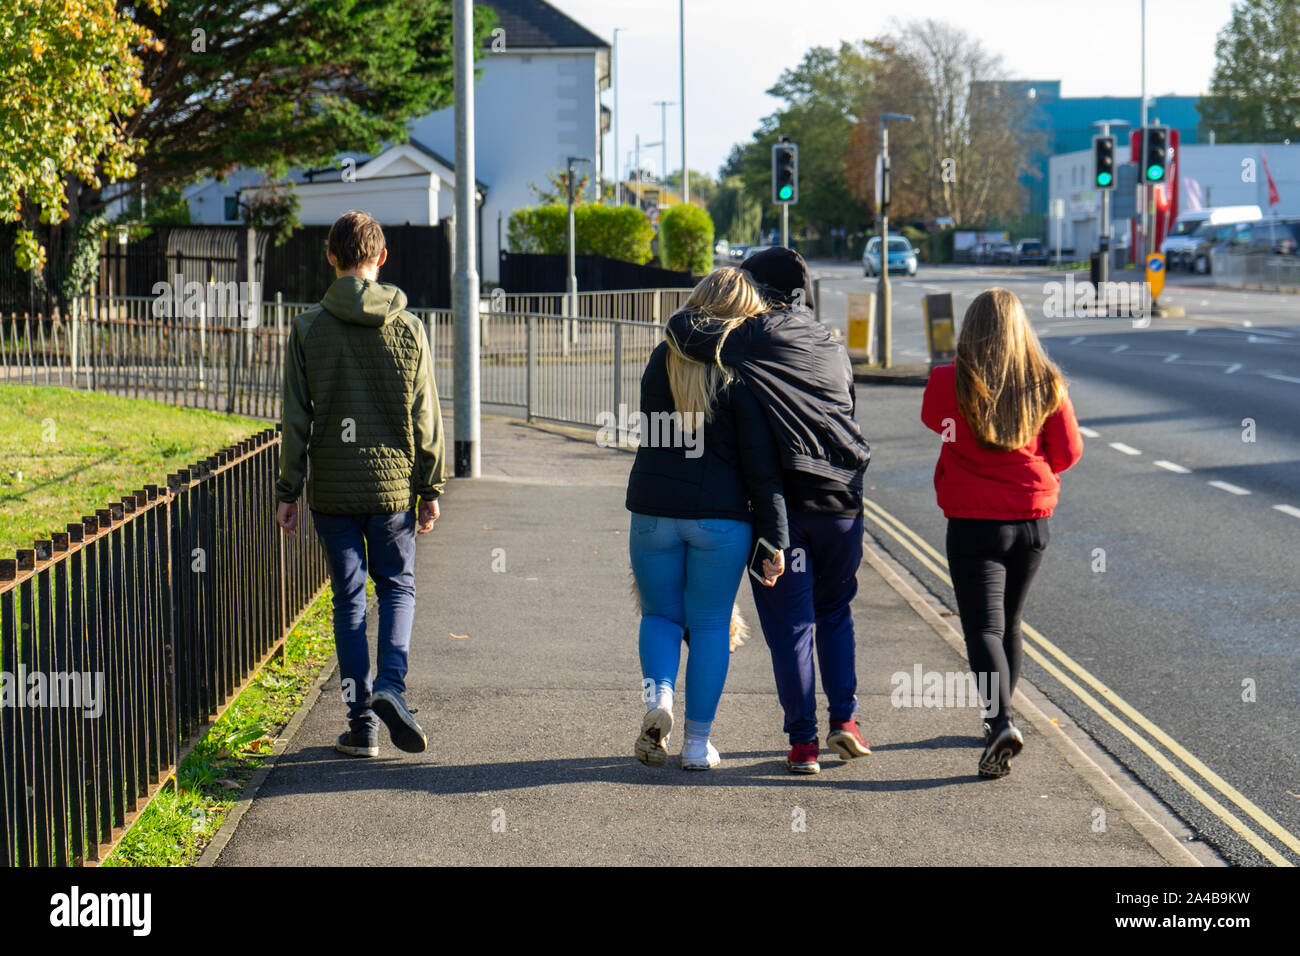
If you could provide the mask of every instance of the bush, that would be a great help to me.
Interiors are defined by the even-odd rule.
[[[650,242],[654,231],[644,213],[633,207],[611,207],[597,204],[583,203],[575,207],[575,252],[580,255],[598,255],[644,265],[651,260]],[[516,253],[567,254],[567,206],[556,204],[516,209],[510,216],[507,228],[507,239],[510,249]]]
[[[690,204],[670,206],[662,211],[660,217],[660,253],[663,266],[668,269],[702,275],[711,271],[713,263],[714,230],[712,220],[704,209]]]

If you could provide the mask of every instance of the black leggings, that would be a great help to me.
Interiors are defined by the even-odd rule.
[[[989,723],[996,732],[1010,719],[1010,703],[1022,666],[1021,615],[1030,585],[1050,538],[1047,518],[1006,521],[960,518],[949,518],[946,542],[949,565],[971,669],[975,674]],[[997,682],[997,700],[991,700],[992,680]]]

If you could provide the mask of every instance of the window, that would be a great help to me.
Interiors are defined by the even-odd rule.
[[[239,218],[239,209],[238,194],[230,195],[224,197],[224,217],[226,221],[237,221]]]

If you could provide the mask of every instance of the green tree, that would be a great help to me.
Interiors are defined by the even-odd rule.
[[[860,228],[873,218],[863,199],[852,192],[848,164],[855,121],[861,98],[873,88],[880,61],[869,44],[844,42],[837,51],[828,47],[810,48],[799,65],[785,71],[767,94],[786,101],[784,108],[762,119],[751,141],[734,147],[721,172],[724,179],[737,176],[744,186],[745,198],[759,204],[768,223],[779,222],[780,210],[771,200],[771,148],[784,135],[799,147],[799,202],[789,208],[792,232],[809,226],[820,232],[832,227]]]
[[[747,193],[743,180],[738,176],[730,176],[721,180],[708,208],[710,216],[715,226],[716,235],[727,238],[731,244],[749,244],[757,240],[762,218],[762,202]]]
[[[689,181],[691,201],[699,200],[707,206],[711,201],[717,189],[717,182],[711,175],[691,169]],[[680,192],[682,180],[680,168],[666,175],[663,185],[676,192]]]
[[[335,165],[340,156],[373,153],[385,142],[404,141],[409,119],[451,105],[453,89],[452,14],[450,0],[296,0],[273,4],[215,4],[202,0],[117,0],[118,19],[138,31],[131,40],[138,63],[105,52],[57,57],[57,70],[31,84],[32,94],[57,102],[61,91],[58,78],[76,62],[92,73],[110,62],[108,87],[113,91],[143,84],[150,94],[147,104],[133,112],[122,103],[104,107],[106,93],[94,102],[116,119],[116,135],[133,146],[133,168],[115,154],[68,169],[67,202],[73,216],[96,214],[112,201],[227,174],[240,164],[279,179],[289,168]],[[489,7],[475,7],[475,48],[480,56],[497,16]],[[69,0],[65,4],[0,0],[37,10],[105,6],[92,0]],[[126,193],[106,194],[104,180],[130,180]],[[36,131],[53,143],[61,127]],[[117,75],[124,63],[139,80]],[[1,22],[26,22],[21,14]],[[121,53],[122,40],[109,51]]]
[[[1231,19],[1219,33],[1216,44],[1216,64],[1208,94],[1198,103],[1203,131],[1214,131],[1217,140],[1225,142],[1270,142],[1300,139],[1300,5],[1294,0],[1243,0],[1233,5]]]
[[[140,147],[122,126],[122,118],[149,98],[139,79],[140,63],[136,52],[156,43],[147,26],[116,8],[112,0],[54,3],[41,0],[0,0],[0,159],[0,221],[22,223],[16,237],[16,257],[21,269],[41,269],[47,256],[34,228],[37,222],[59,224],[69,217],[69,186],[78,181],[97,188],[104,177],[120,179],[133,174]],[[138,9],[155,16],[158,0]]]

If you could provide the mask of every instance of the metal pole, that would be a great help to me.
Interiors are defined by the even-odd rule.
[[[453,310],[455,333],[454,461],[456,477],[478,477],[481,472],[480,445],[480,373],[478,304],[479,280],[475,263],[475,176],[473,8],[472,0],[454,0],[453,17],[454,76],[456,261],[453,283]]]
[[[1143,171],[1145,156],[1140,155],[1137,159],[1139,175],[1139,195],[1142,206],[1140,231],[1134,264],[1145,263],[1149,231],[1148,205],[1147,200],[1149,189],[1144,180]],[[1141,83],[1140,128],[1145,129],[1147,122],[1146,69],[1146,0],[1141,0],[1140,57]],[[1140,133],[1138,138],[1140,151],[1143,147],[1143,137]]]
[[[618,33],[627,28],[615,28],[613,32],[613,49],[611,70],[612,74],[614,109],[614,170],[615,186],[614,197],[616,206],[622,206],[619,142],[619,125],[618,76],[617,68],[618,60]]]
[[[687,164],[686,139],[685,65],[684,44],[684,0],[679,0],[679,43],[680,89],[679,93],[681,124],[682,186],[682,201],[684,205],[689,202],[689,176]]]
[[[1099,270],[1098,274],[1100,287],[1097,291],[1097,302],[1106,301],[1104,297],[1104,289],[1108,281],[1109,273],[1110,241],[1110,190],[1101,190],[1101,197],[1099,251],[1100,255]],[[1109,123],[1102,123],[1100,135],[1104,137],[1109,136]]]
[[[891,296],[888,275],[888,204],[881,201],[880,273],[878,278],[877,299],[877,325],[878,351],[882,368],[887,369],[891,367],[891,304]],[[881,178],[882,188],[887,197],[891,189],[883,187],[889,176],[888,136],[887,125],[882,118],[881,125],[882,170]]]
[[[677,105],[669,101],[657,101],[651,105],[659,106],[661,110],[661,171],[660,169],[661,182],[665,181],[668,173],[666,154],[666,107],[673,105]],[[660,205],[662,205],[662,196]]]
[[[568,276],[567,283],[569,298],[567,305],[566,314],[576,318],[577,312],[576,249],[574,203],[574,165],[573,160],[571,156],[567,161],[568,233]]]
[[[641,185],[640,141],[638,132],[635,136],[635,165],[636,187],[636,202],[638,209],[642,208]]]
[[[787,248],[789,247],[789,219],[788,217],[789,203],[782,203],[782,210],[781,245]]]

